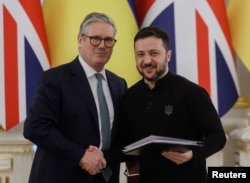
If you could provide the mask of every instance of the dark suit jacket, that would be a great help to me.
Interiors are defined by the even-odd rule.
[[[24,137],[28,139],[38,146],[32,166],[29,183],[53,183],[57,182],[64,183],[89,183],[93,182],[93,177],[79,167],[79,162],[89,145],[99,146],[100,142],[100,137],[98,123],[98,117],[97,110],[90,86],[86,76],[77,58],[71,62],[51,69],[46,71],[42,74],[34,100],[30,107],[30,110],[24,125]],[[110,71],[106,71],[108,82],[110,89],[114,107],[114,118],[112,132],[111,148],[115,144],[118,131],[119,111],[120,99],[127,87],[125,80],[117,76]],[[114,157],[111,150],[105,150],[104,154],[109,166],[111,166],[113,173],[112,182],[117,183],[119,179],[119,162]]]

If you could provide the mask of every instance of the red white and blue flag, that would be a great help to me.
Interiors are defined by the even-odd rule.
[[[8,130],[19,123],[24,120],[27,114],[27,109],[34,95],[40,73],[50,67],[47,41],[46,36],[40,0],[0,0],[0,68],[0,124],[7,130]]]
[[[204,87],[209,93],[216,108],[221,117],[230,110],[236,101],[238,97],[239,90],[234,60],[232,54],[232,50],[228,24],[226,14],[225,0],[127,0],[130,6],[133,11],[138,23],[138,27],[144,27],[149,25],[153,25],[161,27],[169,33],[171,40],[171,48],[173,52],[172,58],[170,64],[171,71],[184,76]],[[40,0],[0,0],[0,124],[7,130],[24,120],[27,114],[29,104],[31,103],[40,74],[44,70],[50,68],[49,53]],[[89,3],[89,1],[68,1],[59,2],[62,3],[79,3],[78,7],[84,3]],[[117,11],[117,17],[121,11]],[[60,12],[58,8],[54,10]],[[125,25],[129,27],[132,25]]]
[[[167,31],[170,37],[170,45],[173,52],[171,61],[169,66],[171,71],[186,77],[192,81],[204,87],[208,92],[220,116],[222,116],[229,111],[238,99],[239,89],[232,49],[229,28],[226,13],[226,6],[224,0],[145,0],[129,0],[130,5],[133,10],[139,26],[140,28],[151,25],[160,27]]]

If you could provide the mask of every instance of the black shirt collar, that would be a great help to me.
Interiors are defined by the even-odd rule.
[[[152,90],[153,91],[153,90],[157,90],[161,88],[166,86],[166,83],[170,82],[172,77],[175,75],[170,71],[168,71],[168,73],[156,82],[155,86]],[[147,84],[143,81],[145,80],[143,78],[141,81],[144,88],[149,89],[147,90],[151,90]]]

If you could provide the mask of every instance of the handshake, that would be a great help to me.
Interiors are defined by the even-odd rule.
[[[107,163],[103,155],[103,153],[98,147],[91,145],[90,145],[81,159],[79,163],[79,165],[82,169],[86,171],[91,175],[95,175],[98,173],[102,172],[102,171],[105,167],[106,169]]]

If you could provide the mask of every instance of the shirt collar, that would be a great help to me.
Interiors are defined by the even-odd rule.
[[[166,85],[166,82],[170,82],[170,79],[173,75],[174,74],[170,72],[172,71],[168,71],[167,74],[166,74],[161,78],[157,81],[156,80],[155,87],[151,90],[156,90],[158,88]],[[141,81],[144,87],[149,89],[149,87],[147,83],[145,83],[144,79],[144,77]]]
[[[88,79],[96,74],[97,72],[85,62],[81,56],[79,54],[78,58],[80,62],[80,63],[84,70]],[[103,76],[104,80],[107,80],[105,69],[105,67],[103,70],[99,72]]]

